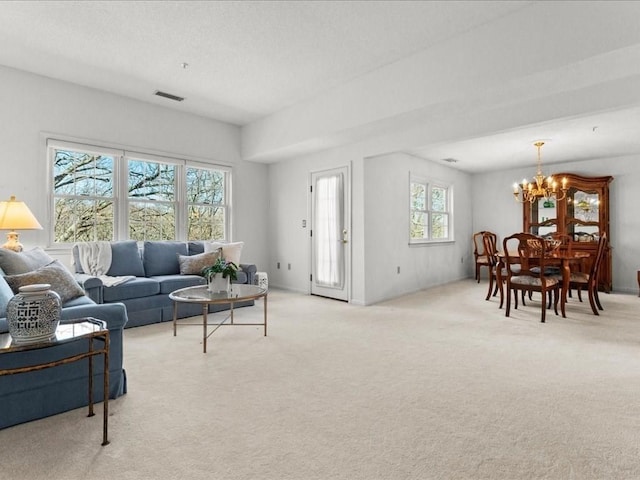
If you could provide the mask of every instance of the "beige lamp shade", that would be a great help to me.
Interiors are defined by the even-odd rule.
[[[16,251],[22,251],[22,246],[18,240],[18,235],[14,230],[27,230],[36,229],[40,230],[43,228],[24,202],[16,200],[15,196],[11,196],[9,200],[0,202],[0,229],[7,230],[11,230],[7,235],[8,242],[3,245],[3,248],[7,248]]]

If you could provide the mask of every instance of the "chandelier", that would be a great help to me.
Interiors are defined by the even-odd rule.
[[[529,182],[524,178],[521,184],[515,183],[513,186],[513,194],[516,202],[524,203],[528,202],[533,203],[536,199],[541,198],[548,200],[553,196],[558,200],[562,200],[566,196],[568,189],[566,177],[562,179],[562,183],[559,189],[558,184],[552,176],[546,177],[542,174],[541,163],[541,157],[540,153],[541,147],[545,144],[541,140],[533,144],[537,149],[537,172],[534,178],[536,183]]]

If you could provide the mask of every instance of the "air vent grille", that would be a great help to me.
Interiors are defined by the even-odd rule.
[[[445,158],[441,160],[448,163],[457,163],[458,161],[457,159],[453,158]]]
[[[180,102],[184,100],[184,97],[182,97],[165,92],[157,90],[154,94],[154,95],[166,98],[172,100]]]

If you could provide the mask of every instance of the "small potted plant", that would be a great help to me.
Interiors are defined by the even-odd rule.
[[[229,290],[229,285],[231,280],[236,280],[238,267],[234,262],[228,262],[220,256],[213,265],[203,268],[201,272],[202,276],[206,278],[208,283],[208,290],[215,293]]]

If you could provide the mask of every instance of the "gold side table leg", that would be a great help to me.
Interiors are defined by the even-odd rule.
[[[108,445],[110,443],[108,439],[108,426],[109,404],[109,356],[110,338],[109,331],[106,331],[105,338],[104,365],[103,378],[104,382],[103,389],[103,441],[102,446]]]
[[[205,302],[205,304],[203,304],[203,353],[206,353],[207,349],[207,324],[208,320],[207,319],[208,306]]]
[[[89,351],[90,355],[88,357],[89,378],[88,381],[88,390],[89,388],[88,394],[89,410],[88,417],[94,416],[93,399],[93,355],[90,353],[93,352],[93,336],[89,340]]]
[[[264,306],[263,304],[264,312],[264,336],[267,336],[267,295],[265,294],[263,301],[264,301]]]
[[[173,336],[175,337],[177,334],[177,314],[178,302],[176,301],[174,301],[173,310]]]

